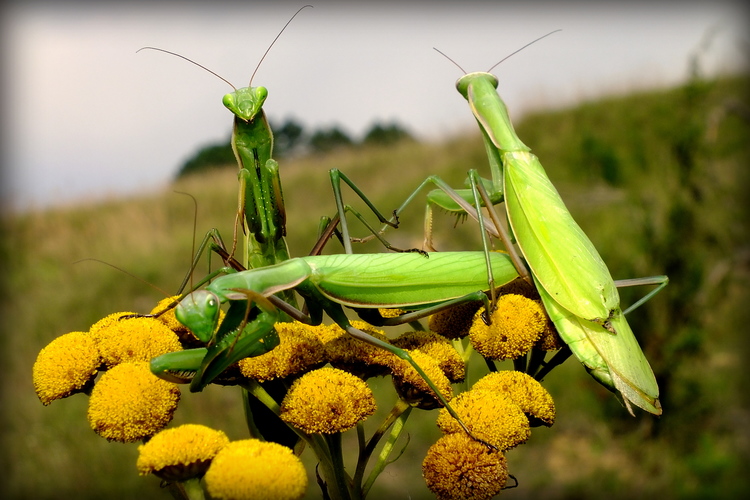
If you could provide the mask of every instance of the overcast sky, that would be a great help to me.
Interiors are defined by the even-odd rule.
[[[515,120],[528,110],[565,106],[594,97],[644,88],[663,87],[685,80],[690,56],[704,46],[702,64],[708,74],[740,71],[750,54],[746,9],[738,2],[597,1],[581,2],[353,2],[309,0],[315,8],[304,10],[283,34],[262,65],[253,83],[270,89],[265,112],[277,122],[292,116],[308,128],[338,124],[357,139],[376,121],[396,121],[421,139],[432,140],[476,128],[466,103],[453,86],[461,71],[431,49],[437,46],[468,71],[483,71],[528,42],[557,28],[563,30],[517,54],[492,71],[500,80],[499,91]],[[184,160],[202,146],[229,138],[232,116],[221,104],[222,95],[231,90],[224,82],[177,58],[154,52],[135,53],[139,47],[150,45],[181,53],[219,73],[239,87],[245,85],[265,49],[302,2],[85,2],[5,2],[2,17],[3,178],[1,195],[10,207],[40,207],[166,186]]]

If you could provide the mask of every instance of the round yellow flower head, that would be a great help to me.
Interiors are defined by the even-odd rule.
[[[518,405],[509,398],[501,394],[488,391],[477,391],[473,389],[457,396],[451,405],[463,422],[476,438],[481,439],[494,446],[502,452],[525,442],[530,437],[530,428],[528,420]],[[458,423],[445,409],[441,409],[436,424],[445,434],[456,433],[465,433]]]
[[[187,424],[159,432],[145,444],[138,447],[139,455],[136,465],[140,475],[146,475],[152,473],[162,479],[169,481],[184,481],[192,478],[201,477],[206,473],[211,461],[217,453],[229,443],[229,439],[224,432],[201,425]]]
[[[461,356],[445,337],[429,331],[414,331],[405,333],[393,340],[393,344],[403,349],[418,350],[431,356],[436,359],[441,369],[452,383],[462,381],[465,377],[465,370],[466,366]]]
[[[531,417],[531,424],[551,426],[555,420],[555,405],[551,395],[539,382],[532,377],[522,372],[511,370],[505,370],[488,374],[474,384],[471,391],[489,391],[504,394],[517,404],[526,415]]]
[[[325,351],[319,336],[307,325],[299,322],[291,323],[276,323],[275,328],[280,338],[280,344],[272,350],[259,356],[245,358],[239,361],[239,365],[242,375],[262,382],[278,378],[284,378],[323,363],[325,356]]]
[[[133,442],[153,435],[167,425],[172,418],[180,397],[180,392],[176,385],[160,379],[151,373],[148,362],[121,363],[103,374],[95,386],[89,399],[88,420],[93,430],[106,439],[124,442]]]
[[[404,314],[408,313],[408,311],[401,309],[393,308],[395,309],[384,309],[382,308],[377,310],[383,318],[394,318]]]
[[[423,475],[428,487],[439,500],[488,500],[497,495],[507,482],[508,472],[506,459],[502,453],[490,450],[485,445],[477,442],[462,432],[445,435],[430,447],[422,465]]]
[[[463,338],[469,335],[474,316],[481,306],[481,302],[468,302],[434,314],[429,318],[428,325],[430,330],[448,339],[454,339]]]
[[[95,340],[100,353],[105,364],[110,368],[124,362],[148,361],[154,357],[170,352],[182,350],[182,347],[176,334],[162,322],[155,318],[148,317],[120,318],[130,313],[115,313],[99,321],[91,328],[90,333]]]
[[[353,427],[360,421],[373,414],[376,408],[375,400],[371,390],[364,381],[349,373],[335,368],[325,367],[307,373],[294,382],[287,393],[281,405],[280,419],[309,434],[321,433],[328,434],[343,432]]]
[[[430,388],[427,383],[406,360],[393,356],[391,368],[393,383],[399,395],[413,406],[422,409],[433,409],[443,406],[437,396]],[[418,350],[408,351],[414,361],[438,388],[441,394],[449,402],[453,396],[451,384],[435,358]]]
[[[538,292],[535,287],[522,278],[516,278],[516,279],[496,289],[497,296],[501,296],[507,294],[515,294],[523,296],[538,303],[540,307],[544,308]],[[534,347],[544,351],[550,351],[557,350],[565,346],[549,316],[545,314],[546,321],[544,331]]]
[[[306,492],[308,480],[303,464],[293,453],[291,449],[276,443],[250,439],[230,442],[215,456],[205,476],[205,482],[209,493],[213,499],[250,500],[297,500],[302,498]]]
[[[119,322],[121,317],[126,316],[138,316],[138,313],[132,312],[117,312],[106,316],[95,323],[89,328],[89,333],[92,337],[96,338],[100,330],[108,327]]]
[[[55,339],[41,350],[33,366],[33,382],[36,393],[43,405],[49,405],[53,400],[67,397],[77,392],[82,392],[89,389],[101,364],[101,359],[95,341],[88,333],[80,332],[71,332]]]
[[[515,359],[528,352],[540,337],[545,327],[547,319],[544,311],[538,303],[520,295],[511,294],[501,296],[497,303],[497,308],[491,317],[492,325],[486,325],[479,312],[475,317],[470,336],[471,343],[477,351],[483,356],[490,359]]]
[[[353,337],[337,325],[330,325],[318,330],[324,344],[328,361],[335,367],[351,373],[363,379],[375,376],[382,376],[389,373],[389,367],[393,362],[395,355],[381,348],[364,342]],[[389,343],[388,339],[383,332],[362,321],[351,321],[352,326],[380,340]]]

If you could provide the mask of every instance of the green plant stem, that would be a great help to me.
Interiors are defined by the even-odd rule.
[[[407,420],[412,410],[412,406],[402,399],[399,399],[386,420],[373,437],[368,444],[366,452],[367,457],[363,464],[358,463],[357,473],[359,477],[355,477],[355,484],[360,484],[364,472],[365,466],[376,445],[388,427],[391,427],[391,431],[387,440],[382,449],[377,461],[369,475],[366,481],[361,487],[361,496],[364,499],[377,478],[389,463],[388,459],[393,450],[395,443],[400,436],[405,426]]]
[[[258,439],[262,439],[262,435],[256,425],[249,405],[249,398],[250,392],[246,388],[242,388],[243,404],[244,411],[246,424],[251,437]]]
[[[349,500],[362,500],[358,488],[353,488],[351,479],[346,474],[343,460],[342,441],[342,437],[341,433],[325,434],[323,437],[328,445],[328,448],[332,462],[335,482],[338,492],[339,498]],[[329,494],[331,492],[329,487]]]
[[[329,488],[328,494],[332,500],[350,500],[351,496],[345,481],[343,491],[340,485],[339,475],[344,473],[340,442],[337,450],[332,450],[327,440],[319,434],[307,434],[290,425],[288,427],[312,448],[316,456],[320,461],[320,466],[323,472],[322,476]],[[245,390],[254,396],[277,415],[280,415],[280,406],[265,390],[256,380],[249,380],[241,384]],[[336,484],[337,488],[330,490],[331,484]],[[340,470],[338,470],[337,459],[340,463]],[[334,456],[338,453],[338,459]]]
[[[183,482],[184,488],[190,500],[205,500],[205,494],[200,482],[200,478],[194,478]]]
[[[200,478],[194,478],[184,481],[169,483],[168,489],[173,498],[180,500],[205,500],[205,494],[200,482]]]

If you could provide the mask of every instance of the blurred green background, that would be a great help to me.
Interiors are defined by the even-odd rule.
[[[697,75],[680,88],[607,99],[568,109],[528,116],[516,126],[519,136],[537,154],[578,222],[595,243],[616,279],[669,274],[670,285],[629,319],[659,380],[664,414],[660,419],[641,413],[634,419],[571,358],[544,381],[558,404],[558,422],[550,429],[535,429],[528,443],[508,453],[509,467],[521,486],[501,493],[504,498],[621,498],[637,495],[664,498],[736,498],[748,492],[748,407],[745,393],[750,249],[747,231],[749,108],[747,77],[705,81]],[[2,333],[3,399],[2,498],[169,498],[156,479],[136,476],[137,446],[106,442],[91,431],[86,421],[87,396],[79,395],[44,408],[37,399],[31,385],[31,367],[39,350],[56,337],[69,331],[84,330],[100,318],[115,311],[148,311],[164,294],[103,264],[79,259],[96,258],[109,262],[170,293],[175,292],[191,258],[193,203],[187,197],[169,192],[4,217],[0,264],[3,268]],[[441,143],[398,142],[387,146],[351,146],[316,155],[285,159],[282,166],[291,254],[305,255],[315,239],[318,217],[335,213],[326,171],[336,166],[348,174],[388,213],[428,174],[437,174],[459,187],[470,167],[486,172],[486,156],[477,130]],[[434,412],[418,412],[410,421],[408,450],[379,480],[370,497],[430,498],[419,469],[426,449],[437,436]],[[192,193],[198,201],[198,237],[211,226],[230,236],[236,202],[236,176],[230,167],[187,176],[174,183],[174,190]],[[185,393],[173,425],[192,421],[224,430],[233,440],[245,437],[238,388],[211,387],[204,394]],[[438,215],[436,244],[440,250],[473,250],[481,248],[474,225]],[[421,246],[423,208],[418,202],[401,217],[402,227],[390,233],[391,242],[402,247]],[[621,290],[624,304],[633,303],[644,291]],[[308,497],[320,497],[313,475]],[[382,251],[370,243],[356,251]],[[387,387],[388,379],[373,382]]]

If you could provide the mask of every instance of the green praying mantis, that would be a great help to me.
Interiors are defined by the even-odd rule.
[[[244,249],[242,263],[244,269],[268,266],[289,259],[289,253],[286,241],[286,215],[278,162],[272,158],[273,148],[273,135],[263,109],[269,91],[263,86],[252,87],[252,82],[264,59],[286,28],[303,9],[313,6],[304,5],[290,18],[271,43],[261,58],[252,75],[248,87],[236,88],[232,83],[208,68],[180,54],[154,47],[145,47],[139,50],[153,50],[166,53],[183,59],[205,70],[231,86],[234,91],[224,96],[222,102],[234,115],[231,145],[239,167],[238,174],[239,186],[238,207],[235,219],[232,247],[227,257],[233,258],[241,230],[244,235]],[[198,256],[212,237],[211,249],[224,248],[216,230],[209,233],[198,251]],[[284,299],[293,304],[296,300],[292,293],[284,294]],[[225,258],[225,264],[230,265],[229,259]],[[194,262],[192,268],[198,263]]]
[[[514,266],[507,254],[478,252],[439,252],[426,255],[415,253],[346,254],[322,255],[294,258],[272,266],[227,274],[216,279],[204,289],[193,292],[181,300],[175,311],[178,320],[209,346],[200,366],[193,365],[193,370],[187,370],[187,365],[180,362],[180,368],[191,372],[191,391],[200,391],[231,364],[248,355],[239,343],[251,336],[264,336],[260,332],[270,330],[277,319],[277,308],[306,324],[321,324],[323,311],[353,337],[389,351],[410,363],[445,405],[445,399],[407,352],[352,327],[342,307],[352,308],[371,319],[379,308],[415,309],[398,318],[380,321],[384,324],[404,323],[465,301],[483,301],[489,308],[489,301],[485,292],[495,284],[502,285],[518,277]],[[236,301],[250,301],[256,306],[237,342],[234,337],[238,332],[215,335],[221,304],[227,302],[233,305]],[[273,296],[280,291],[294,289],[303,297],[309,309],[308,316]],[[168,376],[175,368],[174,360],[180,360],[182,352],[166,354],[152,361],[152,371]],[[489,257],[492,275],[488,278],[486,263]],[[225,349],[229,342],[236,342],[233,350]]]
[[[504,199],[509,228],[531,272],[531,276],[545,306],[561,337],[596,380],[620,395],[629,412],[633,413],[631,404],[660,416],[659,390],[655,377],[621,309],[616,285],[606,265],[590,240],[573,218],[537,158],[515,133],[506,106],[497,92],[498,80],[488,72],[467,73],[456,82],[457,91],[466,99],[482,133],[492,170],[495,192],[484,198],[485,206],[491,208],[497,200]],[[668,283],[666,275],[638,280],[627,280],[622,285],[653,284],[661,285],[631,307],[627,312],[642,304]],[[514,248],[510,238],[497,223],[494,228],[488,226],[490,232],[503,240],[509,250]],[[528,276],[528,272],[519,260],[515,260],[520,276]],[[481,193],[487,184],[474,180]],[[463,205],[467,213],[475,214],[473,207]]]

